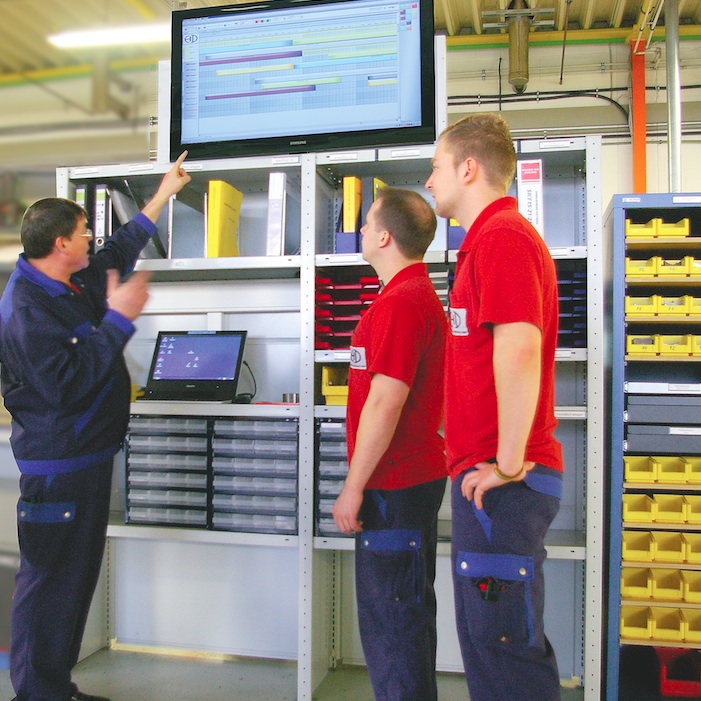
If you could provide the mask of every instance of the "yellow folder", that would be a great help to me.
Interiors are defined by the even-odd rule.
[[[207,257],[227,257],[239,255],[238,238],[238,229],[243,193],[225,181],[219,180],[210,180],[208,190],[207,217],[207,238],[206,247]]]
[[[360,178],[353,176],[345,176],[343,179],[343,232],[355,232],[359,230],[360,226],[360,216],[362,197],[362,186]]]

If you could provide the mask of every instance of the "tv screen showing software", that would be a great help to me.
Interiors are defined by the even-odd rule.
[[[433,5],[431,0],[400,2],[392,0],[268,0],[262,3],[177,11],[173,12],[171,130],[171,159],[187,148],[191,158],[216,158],[279,152],[286,153],[433,142],[435,138],[433,29]]]

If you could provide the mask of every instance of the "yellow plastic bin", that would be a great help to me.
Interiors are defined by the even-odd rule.
[[[650,611],[651,617],[651,637],[653,641],[682,641],[684,634],[683,618],[680,609],[656,607],[651,607]]]
[[[692,277],[701,277],[701,258],[688,257],[688,274]]]
[[[685,461],[687,462],[688,482],[691,484],[701,484],[701,456],[685,456]]]
[[[623,567],[621,577],[621,597],[625,599],[649,599],[652,595],[652,582],[649,568],[637,568]]]
[[[658,296],[657,305],[657,313],[661,316],[685,316],[690,313],[692,296],[688,295],[684,295],[679,297]]]
[[[337,366],[333,365],[329,366],[325,365],[322,368],[322,391],[327,405],[346,405],[348,394],[348,367],[341,365]]]
[[[680,259],[664,259],[660,257],[657,263],[656,274],[663,277],[667,276],[672,277],[686,277],[689,275],[691,260],[691,256],[686,256]]]
[[[660,356],[690,356],[692,352],[692,334],[685,334],[683,335],[660,335],[658,341],[658,352]]]
[[[654,499],[647,495],[641,494],[623,494],[623,519],[624,523],[651,523],[655,521],[657,514],[656,504]]]
[[[653,543],[654,541],[655,562],[661,563],[680,564],[685,562],[687,554],[687,545],[684,534],[678,532],[662,531],[657,531],[652,533]]]
[[[652,598],[657,601],[682,601],[684,592],[681,572],[677,569],[655,569],[651,571],[651,584]]]
[[[696,357],[701,356],[701,335],[692,335],[692,355]]]
[[[696,319],[701,319],[701,297],[693,296],[689,296],[689,310],[688,312],[690,317],[694,317]]]
[[[701,564],[701,533],[691,532],[684,533],[684,538],[686,542],[686,556],[685,560],[687,564],[694,565]]]
[[[655,514],[654,518],[655,522],[663,524],[670,523],[685,523],[687,516],[687,504],[683,495],[673,494],[653,494],[655,505]]]
[[[682,609],[684,637],[683,638],[685,642],[698,644],[701,643],[701,610],[697,609]]]
[[[656,276],[657,272],[658,266],[662,259],[661,256],[655,256],[648,259],[632,259],[627,257],[625,260],[625,271],[626,277],[633,278],[647,278]],[[698,275],[701,276],[701,261],[700,259]]]
[[[657,481],[657,471],[658,467],[651,457],[643,456],[624,456],[624,478],[626,482],[647,484]]]
[[[652,634],[652,626],[651,613],[649,607],[631,606],[621,606],[620,618],[621,622],[621,638],[640,640],[650,639]]]
[[[626,342],[627,354],[631,355],[650,356],[654,356],[658,354],[659,350],[659,334],[653,335],[626,335]]]
[[[641,297],[625,296],[625,314],[628,316],[653,316],[658,313],[659,295],[653,295],[649,297]]]
[[[695,571],[685,570],[681,572],[683,588],[683,600],[688,603],[701,603],[701,571]]]
[[[632,562],[650,562],[654,560],[656,552],[655,545],[651,532],[647,531],[630,531],[624,530],[622,534],[622,560]],[[699,544],[699,560],[701,563],[701,541]]]
[[[687,523],[696,525],[701,524],[701,495],[686,495],[685,499],[687,503],[686,510],[687,508]]]
[[[661,218],[657,222],[657,228],[656,235],[659,237],[688,237],[690,233],[690,221],[687,217],[676,222],[664,222]]]
[[[626,218],[625,227],[625,234],[626,238],[651,238],[657,236],[658,227],[662,220],[658,218],[654,218],[646,223],[634,223],[630,220]]]
[[[688,482],[688,463],[683,458],[676,456],[653,456],[649,459],[655,463],[658,484],[680,484]]]

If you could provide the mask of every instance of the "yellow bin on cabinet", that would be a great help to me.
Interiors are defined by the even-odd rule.
[[[679,484],[688,482],[688,464],[685,459],[677,456],[653,456],[649,459],[654,462],[656,469],[657,481],[661,484]]]
[[[654,520],[658,523],[684,523],[687,518],[687,503],[683,495],[673,494],[654,494],[655,510]]]
[[[623,567],[621,577],[621,597],[625,599],[649,599],[652,595],[652,582],[649,569],[645,568],[637,568]]]
[[[659,335],[627,335],[626,342],[627,353],[630,355],[651,356],[657,355],[659,351]]]
[[[651,607],[651,637],[653,641],[679,641],[683,640],[684,630],[682,613],[679,609],[671,608]]]
[[[662,356],[689,356],[692,352],[692,334],[685,334],[683,335],[660,335],[658,339],[658,353]]]
[[[624,456],[624,477],[626,482],[635,483],[652,483],[657,481],[657,465],[651,457],[643,456]]]
[[[641,494],[623,494],[623,521],[631,523],[652,523],[656,518],[657,514],[656,501],[647,495]]]
[[[691,262],[691,257],[687,256],[680,259],[664,259],[660,257],[657,263],[656,273],[658,276],[681,277],[685,277],[689,275]]]
[[[655,543],[651,532],[647,531],[630,531],[624,530],[622,534],[622,558],[624,561],[641,562],[650,562],[655,560]],[[699,545],[699,556],[701,562],[701,542]]]
[[[687,554],[687,545],[684,534],[678,532],[662,531],[656,531],[652,533],[652,537],[654,544],[655,562],[663,563],[678,564],[685,562]]]
[[[661,219],[658,218],[656,236],[661,237],[688,237],[690,233],[690,221],[687,217],[676,222],[665,222]]]
[[[652,634],[652,624],[651,615],[649,607],[631,606],[625,605],[621,607],[620,617],[621,627],[621,637],[628,639],[649,639]]]
[[[659,601],[681,601],[683,597],[683,583],[681,573],[678,569],[655,569],[651,571],[651,583],[652,599]]]
[[[681,574],[683,586],[683,598],[686,603],[701,603],[701,571],[695,571],[683,570]]]
[[[661,316],[685,316],[689,314],[691,307],[691,301],[692,297],[689,295],[684,295],[679,297],[658,296],[657,305],[657,313]]]
[[[641,297],[625,296],[625,314],[628,316],[653,316],[658,313],[659,295],[653,295],[649,297]]]
[[[625,263],[625,271],[626,277],[637,278],[641,278],[654,277],[657,273],[658,266],[662,259],[661,256],[655,256],[648,259],[632,259],[626,256]],[[699,275],[701,275],[701,261],[699,261]]]
[[[651,238],[657,236],[658,226],[663,221],[659,218],[654,218],[646,223],[633,223],[630,219],[626,219],[625,226],[625,234],[626,238]]]
[[[688,532],[683,535],[686,542],[686,563],[695,565],[701,564],[701,533],[693,532]]]
[[[701,610],[695,609],[682,609],[683,625],[683,638],[685,642],[698,644],[701,643]]]
[[[701,456],[685,456],[684,459],[687,464],[688,482],[691,484],[701,484]]]

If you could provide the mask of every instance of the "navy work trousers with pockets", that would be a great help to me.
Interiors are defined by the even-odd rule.
[[[452,559],[457,629],[471,701],[560,701],[560,685],[556,659],[543,628],[545,535],[559,508],[560,476],[548,468],[537,466],[528,478],[539,491],[529,487],[525,481],[510,483],[487,492],[483,499],[484,510],[480,510],[462,495],[461,485],[464,474],[459,475],[452,484]]]
[[[377,701],[437,701],[435,673],[436,645],[436,599],[434,591],[437,530],[437,515],[445,490],[446,479],[441,479],[408,488],[395,490],[366,490],[360,513],[363,529],[356,539],[356,590],[360,635],[371,681]]]
[[[10,669],[17,701],[65,701],[77,690],[71,679],[71,670],[77,661],[91,601],[98,580],[106,538],[113,461],[98,466],[56,475],[22,475],[20,479],[21,496],[18,505],[18,530],[20,546],[20,566],[16,576],[11,615]]]

